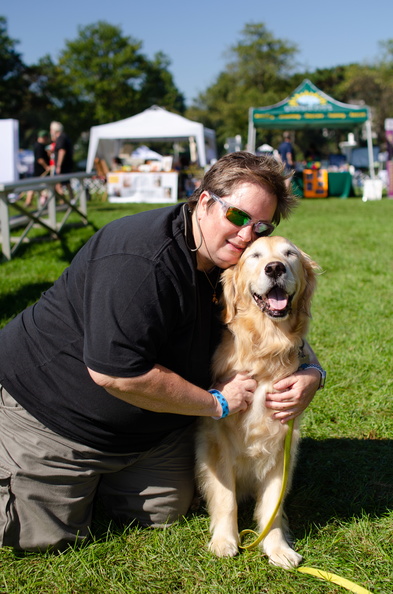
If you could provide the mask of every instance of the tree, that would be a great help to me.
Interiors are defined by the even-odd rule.
[[[255,24],[246,24],[241,33],[242,37],[239,42],[230,48],[228,56],[231,60],[227,66],[227,70],[243,88],[255,87],[263,95],[269,92],[271,88],[275,88],[280,81],[284,81],[291,73],[295,65],[294,58],[298,50],[296,45],[287,41],[275,38],[263,23]]]
[[[131,116],[154,104],[184,113],[184,98],[175,85],[169,69],[169,59],[162,53],[158,53],[151,62],[141,52],[142,42],[123,36],[120,28],[101,21],[79,29],[78,36],[75,40],[67,41],[64,50],[60,53],[58,61],[53,61],[49,55],[42,57],[37,63],[25,69],[23,74],[24,88],[24,102],[18,113],[22,142],[26,146],[31,145],[38,128],[47,128],[51,120],[58,120],[62,122],[71,138],[76,142],[89,131],[91,126]]]
[[[249,106],[269,105],[278,101],[287,95],[290,89],[288,82],[288,76],[295,66],[294,58],[297,52],[297,46],[289,42],[275,38],[262,22],[258,24],[246,24],[241,33],[240,41],[230,48],[228,55],[229,60],[224,72],[220,73],[215,83],[199,96],[194,104],[187,112],[188,117],[195,119],[216,130],[218,142],[223,146],[227,137],[240,134],[243,139],[247,139],[248,117]]]
[[[28,88],[28,84],[24,76],[26,71],[26,67],[22,61],[21,56],[15,49],[18,41],[12,39],[8,36],[7,27],[7,21],[4,16],[0,16],[0,118],[16,118],[23,106],[25,94]]]
[[[37,83],[40,77],[41,69],[35,66],[26,66],[23,62],[20,54],[16,51],[15,47],[19,42],[10,38],[7,33],[7,22],[4,17],[0,17],[0,118],[16,118],[19,123],[20,146],[28,146],[33,143],[38,129],[47,127],[51,104],[44,95],[39,92],[39,87]]]
[[[51,119],[55,118],[59,111],[60,104],[56,98],[59,94],[59,84],[55,75],[56,67],[48,57],[42,59],[38,65],[26,66],[23,62],[20,54],[16,51],[15,47],[18,41],[11,39],[7,33],[7,22],[4,17],[0,17],[0,118],[16,118],[19,123],[20,146],[31,146],[36,137],[38,129],[47,128]]]
[[[393,39],[387,39],[389,40],[380,41],[379,44],[382,53],[380,61],[380,64],[385,64],[390,68],[392,68],[393,64]]]
[[[78,107],[81,111],[78,118],[84,129],[88,129],[93,125],[125,118],[135,114],[155,103],[169,107],[183,107],[183,100],[175,86],[168,70],[169,60],[162,54],[157,54],[151,63],[141,52],[142,42],[123,36],[120,28],[102,21],[79,29],[78,39],[66,42],[66,49],[60,54],[59,65],[61,72],[60,82],[68,88],[72,97],[78,98]]]
[[[154,105],[158,105],[183,114],[185,110],[185,102],[184,95],[179,92],[174,83],[172,75],[169,71],[170,61],[164,53],[159,52],[154,55],[153,61],[149,61],[146,66],[143,76],[143,84],[140,90],[140,103],[143,109]]]
[[[97,23],[79,29],[79,35],[77,39],[66,42],[66,49],[60,53],[59,65],[62,74],[61,79],[68,88],[73,96],[78,97],[82,111],[79,119],[84,123],[84,127],[126,117],[138,111],[138,97],[144,69],[146,65],[146,59],[140,52],[141,42],[122,35],[120,28],[101,21]]]
[[[377,133],[379,142],[385,144],[386,136],[384,127],[385,119],[393,117],[393,39],[388,39],[379,43],[381,50],[381,55],[376,64],[377,73],[376,80],[377,87],[380,91],[379,97],[373,102],[374,112],[374,117],[373,126]]]
[[[62,78],[60,69],[52,60],[49,54],[40,59],[38,63],[29,67],[26,74],[29,84],[29,88],[25,98],[24,109],[19,113],[20,128],[22,132],[21,140],[27,145],[32,145],[38,129],[49,129],[49,125],[52,120],[64,119],[64,114],[66,114],[66,125],[70,124],[72,130],[74,122],[76,124],[78,120],[77,113],[77,109],[72,109],[72,103],[77,101],[77,98],[73,98],[68,87],[61,82]]]
[[[47,54],[35,64],[28,67],[23,64],[20,54],[15,49],[17,42],[8,36],[6,19],[0,16],[0,117],[14,117],[18,119],[22,146],[31,145],[39,128],[47,128],[53,119],[61,121],[75,143],[83,132],[88,132],[91,126],[131,116],[154,104],[183,113],[185,108],[183,96],[176,87],[169,69],[170,61],[163,53],[158,52],[151,61],[141,52],[142,42],[123,35],[120,28],[102,21],[80,28],[76,40],[67,41],[56,62]]]
[[[382,144],[385,140],[384,122],[386,118],[391,118],[393,114],[393,39],[380,42],[381,52],[380,56],[374,63],[368,64],[352,64],[346,68],[345,77],[339,88],[346,101],[353,103],[363,103],[371,108],[373,130],[377,135],[377,140],[376,144]]]

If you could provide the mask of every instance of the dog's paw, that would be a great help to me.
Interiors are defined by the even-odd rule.
[[[219,557],[232,557],[238,554],[238,544],[237,540],[231,537],[222,537],[224,536],[216,537],[213,536],[209,544],[209,550],[213,553]]]
[[[302,556],[297,553],[292,549],[288,547],[272,550],[268,555],[269,559],[269,563],[286,569],[290,569],[296,567],[300,564],[302,560]]]

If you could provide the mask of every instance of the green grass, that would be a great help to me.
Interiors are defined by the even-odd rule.
[[[390,594],[393,589],[393,386],[392,378],[393,336],[392,278],[393,268],[393,201],[387,199],[365,203],[358,199],[303,200],[293,217],[280,225],[279,232],[293,241],[319,263],[322,269],[313,306],[313,317],[309,338],[328,374],[327,387],[316,395],[303,420],[303,438],[293,486],[286,507],[297,550],[304,556],[306,565],[337,573],[378,594]],[[70,549],[60,555],[40,554],[17,555],[10,549],[0,550],[0,593],[80,594],[105,593],[245,593],[272,594],[345,592],[342,588],[299,573],[285,571],[268,565],[265,557],[258,552],[247,552],[232,559],[219,560],[207,552],[208,520],[203,507],[166,531],[131,528],[121,531],[98,513],[93,527],[94,541],[80,549]],[[93,201],[89,203],[90,226],[68,228],[61,242],[38,241],[22,247],[15,259],[0,265],[0,325],[4,324],[23,308],[37,299],[69,263],[72,257],[94,231],[110,220],[147,207],[140,205],[115,205]],[[251,510],[246,506],[240,512],[240,528],[253,527]]]

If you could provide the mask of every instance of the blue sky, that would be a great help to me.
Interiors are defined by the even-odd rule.
[[[112,2],[96,0],[69,0],[57,3],[52,0],[13,0],[7,2],[3,0],[0,6],[0,15],[7,17],[9,36],[21,42],[16,46],[26,64],[31,64],[47,53],[55,59],[65,45],[65,40],[74,40],[78,34],[78,28],[102,20],[121,27],[123,34],[143,42],[142,50],[150,59],[158,51],[163,51],[171,60],[170,68],[177,86],[185,96],[187,103],[212,84],[227,62],[225,52],[239,40],[240,32],[246,23],[264,23],[274,36],[298,45],[298,70],[332,67],[342,64],[371,62],[378,58],[380,48],[378,42],[393,38],[393,0],[379,0],[368,5],[357,0],[302,1],[290,0],[258,0],[231,1],[201,0],[194,2],[175,0],[116,0]]]

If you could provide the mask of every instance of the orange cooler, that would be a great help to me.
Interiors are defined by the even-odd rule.
[[[319,198],[317,197],[326,198],[328,195],[328,173],[326,169],[305,169],[303,172],[303,194],[305,198]]]

